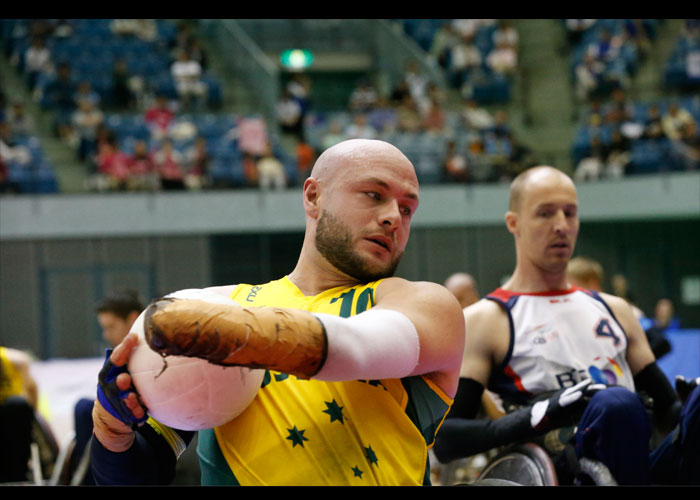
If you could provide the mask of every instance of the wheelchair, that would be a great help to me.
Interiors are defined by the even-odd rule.
[[[577,485],[615,486],[617,483],[607,467],[601,462],[584,457],[575,461],[569,476],[563,481],[551,456],[541,444],[533,442],[527,442],[507,446],[471,457],[456,460],[440,467],[440,484],[450,486],[540,486]],[[501,417],[506,414],[497,396],[487,391],[482,398],[482,416],[493,419]],[[570,458],[570,463],[575,460]]]

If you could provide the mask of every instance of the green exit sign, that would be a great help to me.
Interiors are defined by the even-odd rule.
[[[314,57],[311,51],[304,49],[290,49],[282,52],[280,58],[281,64],[285,67],[292,69],[302,69],[310,67],[313,63]]]

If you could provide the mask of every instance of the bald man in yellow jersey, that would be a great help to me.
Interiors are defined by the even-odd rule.
[[[256,399],[237,419],[216,429],[200,431],[198,449],[204,484],[278,485],[429,485],[428,451],[457,390],[464,338],[464,324],[458,300],[442,286],[426,282],[412,282],[392,276],[408,242],[410,223],[419,203],[419,187],[413,165],[396,147],[378,140],[347,140],[321,154],[303,188],[303,204],[306,216],[305,238],[296,267],[286,276],[265,284],[247,284],[209,288],[233,299],[242,306],[202,310],[201,302],[167,298],[155,301],[147,308],[146,331],[151,347],[162,353],[203,357],[221,365],[261,366],[268,370]],[[166,428],[152,419],[137,426],[147,416],[133,391],[122,399],[111,398],[115,410],[97,403],[94,410],[95,438],[91,453],[95,479],[101,484],[161,484],[170,481],[176,458],[193,434]],[[136,339],[132,333],[114,350],[108,362],[114,367],[124,367]],[[211,317],[226,318],[190,342],[193,337],[184,325]],[[113,385],[124,392],[131,386],[128,372],[122,370]],[[246,334],[246,347],[237,349]]]

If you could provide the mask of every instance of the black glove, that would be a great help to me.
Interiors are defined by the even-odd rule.
[[[591,397],[597,392],[608,387],[603,384],[593,384],[591,379],[587,379],[569,388],[558,391],[547,399],[535,403],[530,410],[530,423],[532,428],[538,431],[547,431],[552,429],[575,425],[578,421]]]
[[[675,388],[681,403],[685,403],[685,402],[690,394],[700,383],[700,377],[688,380],[684,376],[678,375],[675,379]]]

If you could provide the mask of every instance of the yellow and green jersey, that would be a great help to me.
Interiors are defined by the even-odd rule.
[[[0,402],[2,402],[11,396],[25,396],[24,381],[22,375],[15,367],[9,359],[6,347],[0,346]]]
[[[307,380],[268,370],[255,400],[241,415],[226,425],[199,433],[198,446],[203,484],[279,485],[429,485],[428,451],[453,400],[424,376],[394,379],[329,382]],[[284,278],[261,285],[238,285],[230,296],[243,306],[269,306],[293,308],[348,317],[371,308],[375,302],[374,296],[381,281],[350,287],[337,287],[313,296],[305,296],[288,278]]]

